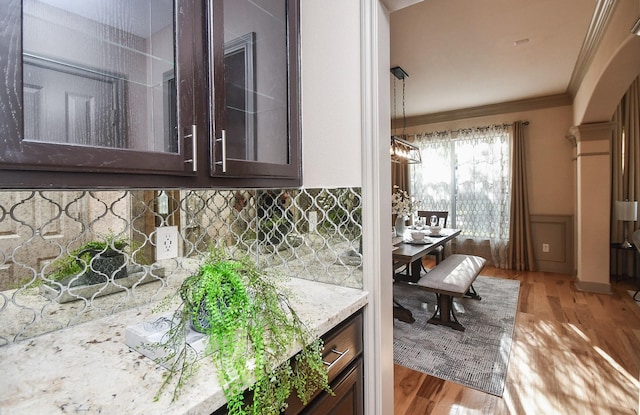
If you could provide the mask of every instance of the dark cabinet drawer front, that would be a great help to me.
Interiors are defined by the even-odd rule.
[[[329,383],[331,382],[353,361],[362,353],[363,345],[362,335],[363,329],[362,314],[358,313],[340,326],[333,330],[323,337],[324,343],[323,359],[328,368]]]
[[[358,312],[327,333],[322,337],[324,344],[323,359],[328,368],[328,376],[331,387],[334,388],[334,381],[338,378],[342,378],[341,373],[362,354],[363,348],[363,321],[362,312]],[[286,415],[296,415],[305,412],[303,403],[293,392],[288,401],[288,407],[285,412]],[[324,396],[327,392],[318,391],[311,400],[312,403],[320,395]]]
[[[323,359],[328,368],[329,383],[335,395],[319,390],[312,398],[306,408],[294,391],[288,400],[288,406],[284,413],[287,415],[308,414],[363,415],[363,364],[361,356],[363,351],[363,322],[362,311],[358,312],[321,337],[325,344],[323,354]],[[226,406],[217,410],[213,415],[226,415]]]
[[[342,375],[331,385],[334,392],[334,396],[324,392],[310,405],[300,413],[307,415],[363,415],[364,411],[363,364],[360,357],[353,366]]]

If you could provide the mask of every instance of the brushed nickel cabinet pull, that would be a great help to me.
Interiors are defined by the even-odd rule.
[[[191,134],[185,134],[184,137],[185,139],[192,138],[192,159],[186,159],[184,163],[192,163],[192,168],[193,172],[197,172],[197,125],[191,125]]]
[[[333,353],[338,354],[338,357],[332,362],[328,362],[323,360],[323,362],[327,367],[328,365],[327,370],[329,370],[340,360],[347,354],[349,353],[350,349],[346,349],[345,351],[341,352],[335,349],[334,349],[329,350]]]
[[[227,166],[226,163],[227,159],[226,152],[226,130],[223,129],[221,132],[221,137],[220,139],[216,139],[217,142],[220,142],[221,146],[221,161],[215,163],[222,166],[222,171],[224,174],[227,170]]]

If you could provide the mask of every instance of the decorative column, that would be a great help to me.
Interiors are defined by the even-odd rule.
[[[610,169],[611,161],[610,148],[611,134],[616,124],[606,122],[574,126],[570,130],[570,137],[575,141],[576,147],[576,257],[577,275],[576,286],[579,290],[602,293],[610,293],[610,240],[611,173]]]

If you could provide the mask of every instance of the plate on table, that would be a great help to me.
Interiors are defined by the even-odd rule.
[[[417,245],[426,245],[434,243],[429,238],[425,237],[423,240],[405,239],[402,241],[405,243]]]
[[[429,233],[429,237],[439,238],[447,236],[446,234],[442,233],[435,234],[431,233]]]

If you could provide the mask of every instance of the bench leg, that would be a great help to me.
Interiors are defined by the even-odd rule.
[[[480,296],[476,291],[472,284],[464,295],[464,297],[477,300],[481,300],[481,298]]]
[[[447,326],[459,331],[465,331],[465,327],[460,324],[455,315],[453,304],[453,296],[441,294],[436,294],[437,298],[437,305],[436,310],[432,317],[427,322],[431,324]]]

